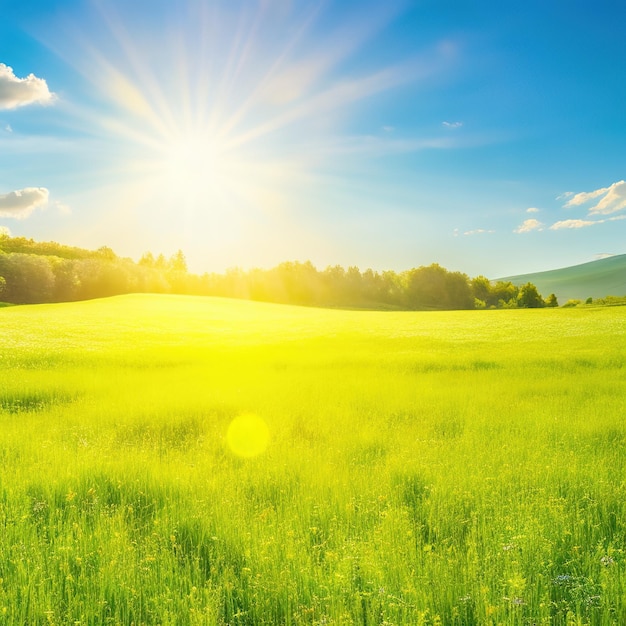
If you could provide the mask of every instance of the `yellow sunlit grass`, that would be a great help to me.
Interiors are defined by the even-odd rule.
[[[626,347],[625,307],[489,311],[387,312],[329,310],[199,297],[136,295],[76,303],[5,308],[0,311],[0,606],[1,624],[245,624],[257,626],[342,624],[415,625],[626,624],[624,557],[626,483],[624,374]]]

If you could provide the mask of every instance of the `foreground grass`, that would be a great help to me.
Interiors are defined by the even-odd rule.
[[[625,440],[626,308],[422,313],[387,313],[331,311],[193,297],[135,296],[72,304],[7,308],[0,314],[0,624],[626,624],[626,521]],[[245,460],[227,447],[226,434],[231,420],[244,413],[256,413],[269,427],[270,442],[264,454]]]

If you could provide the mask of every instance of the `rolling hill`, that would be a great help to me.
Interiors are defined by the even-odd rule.
[[[618,296],[626,295],[626,253],[574,266],[541,272],[500,278],[496,280],[510,281],[517,286],[530,282],[536,285],[540,293],[546,298],[550,293],[555,293],[561,305],[570,299],[602,298],[609,295]]]

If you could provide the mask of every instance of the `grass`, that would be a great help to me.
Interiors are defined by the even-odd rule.
[[[596,308],[416,313],[334,311],[205,298],[142,295],[70,304],[6,308],[0,319],[0,624],[293,624],[462,624],[622,624],[626,622],[626,499],[625,462],[626,308]],[[229,429],[236,418],[255,415],[263,435],[251,430],[253,457],[238,456],[228,447]]]

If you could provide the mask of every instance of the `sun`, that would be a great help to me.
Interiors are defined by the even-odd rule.
[[[205,185],[217,182],[220,177],[220,170],[219,147],[216,141],[201,134],[191,134],[175,138],[170,145],[165,145],[162,164],[167,182],[175,186],[185,186]]]
[[[375,15],[358,21],[355,38],[346,36],[353,26],[351,19],[329,31],[318,3],[297,3],[262,0],[240,3],[181,0],[138,24],[135,4],[119,2],[97,3],[87,12],[97,35],[91,39],[75,28],[80,55],[60,40],[55,43],[91,87],[88,106],[76,108],[75,124],[94,160],[93,178],[101,183],[93,194],[104,226],[131,246],[185,249],[201,263],[219,266],[270,264],[283,257],[305,254],[300,237],[311,247],[327,239],[320,226],[328,211],[317,207],[354,199],[353,175],[365,146],[364,158],[387,152],[387,141],[356,130],[345,133],[350,111],[380,93],[413,81],[423,70],[422,62],[354,65],[349,61],[383,24]],[[142,235],[130,237],[131,222]],[[341,172],[345,167],[350,175],[345,184]],[[127,227],[120,231],[118,219],[124,219]]]

